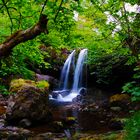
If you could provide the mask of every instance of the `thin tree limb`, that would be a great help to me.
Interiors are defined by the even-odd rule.
[[[10,26],[11,30],[11,34],[12,34],[13,28],[13,22],[9,11],[5,1],[3,0],[2,1],[3,3],[5,8],[6,8],[7,13],[9,17],[11,24],[11,28]]]
[[[40,14],[41,16],[46,5],[48,0],[45,0],[43,6],[41,10]]]
[[[54,21],[55,22],[61,9],[63,2],[63,0],[61,0],[61,2],[59,6],[58,10],[55,16]]]

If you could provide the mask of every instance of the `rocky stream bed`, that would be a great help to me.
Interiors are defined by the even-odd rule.
[[[93,140],[105,140],[109,139],[114,140],[116,139],[121,140],[126,133],[122,130],[127,117],[131,115],[129,112],[132,108],[136,110],[140,109],[139,105],[130,102],[130,97],[125,94],[118,94],[110,96],[98,89],[89,89],[86,95],[81,95],[74,99],[72,103],[65,103],[65,104],[54,101],[49,101],[48,94],[38,88],[34,86],[26,85],[15,94],[5,96],[0,94],[0,138],[3,140],[23,140],[27,139],[36,140],[63,140],[67,139],[86,140],[86,139]]]

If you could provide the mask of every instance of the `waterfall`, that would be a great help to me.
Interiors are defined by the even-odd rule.
[[[82,84],[84,68],[84,64],[86,59],[87,59],[87,49],[82,49],[84,50],[81,50],[78,56],[78,57],[75,70],[74,71],[73,84],[70,90],[69,86],[68,88],[69,79],[69,75],[71,66],[73,66],[74,62],[75,49],[71,54],[70,54],[65,62],[61,73],[59,89],[60,90],[56,91],[53,92],[55,97],[55,100],[63,102],[70,102],[74,99],[72,98],[78,97],[76,96],[80,94],[78,93],[83,90],[85,90],[85,89]],[[54,99],[54,98],[50,98],[53,99]],[[57,97],[56,95],[57,93]]]
[[[75,49],[68,57],[64,64],[61,74],[60,82],[59,89],[65,90],[68,89],[68,81],[69,77],[70,69],[71,64],[74,59]]]
[[[81,86],[82,82],[83,70],[84,63],[87,55],[87,49],[82,49],[84,50],[81,50],[79,55],[78,58],[75,71],[74,76],[74,81],[72,89],[72,92],[78,92],[79,88],[81,88],[82,84]]]

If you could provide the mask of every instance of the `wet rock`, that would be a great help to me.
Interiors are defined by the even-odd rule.
[[[59,92],[53,91],[51,94],[52,98],[57,99]]]
[[[22,119],[19,123],[20,126],[24,128],[26,128],[30,127],[32,123],[31,122],[30,120],[26,119]]]
[[[114,111],[118,112],[122,110],[121,107],[113,107],[109,108],[113,111]]]
[[[4,96],[0,94],[0,106],[6,106],[7,104],[6,98],[4,98]]]
[[[86,88],[82,88],[78,91],[80,95],[85,96],[87,92]]]
[[[52,117],[50,110],[48,106],[48,94],[46,93],[44,93],[44,91],[36,87],[32,86],[25,86],[15,94],[10,96],[9,100],[8,101],[8,106],[6,112],[6,119],[8,122],[17,124],[20,120],[25,119],[25,118],[35,122],[38,121],[51,121]]]
[[[57,133],[62,132],[64,130],[62,122],[56,121],[54,122],[53,123],[53,130]]]
[[[64,129],[66,129],[71,126],[73,126],[76,122],[76,118],[74,117],[66,117],[66,118],[62,120],[62,122]]]
[[[71,90],[60,90],[56,91],[52,91],[51,96],[52,94],[52,98],[58,99],[56,98],[60,95],[64,97],[68,95],[69,95],[70,91]]]
[[[49,82],[52,87],[53,88],[57,87],[59,82],[58,81],[58,80],[53,77],[48,75],[36,74],[35,73],[36,80],[39,81],[45,80]]]
[[[43,140],[48,139],[46,140],[50,139],[48,140],[54,140],[52,139],[54,135],[52,134],[54,133],[49,132],[47,133],[45,133],[37,135],[36,138],[40,139],[38,140]]]
[[[63,133],[54,133],[48,132],[46,133],[39,134],[34,138],[32,139],[37,140],[60,140],[60,138],[65,138],[65,134]]]
[[[8,136],[7,140],[25,140],[27,138],[18,134],[12,134]]]
[[[5,126],[6,122],[4,119],[0,119],[0,128],[3,128]]]
[[[60,94],[64,97],[70,94],[70,90],[62,90]]]
[[[110,129],[115,130],[122,130],[123,128],[123,123],[121,121],[113,120],[111,122],[110,120],[109,127]]]
[[[24,140],[33,135],[33,133],[28,130],[21,128],[20,128],[9,126],[5,127],[0,128],[0,138],[6,138],[6,140],[20,140],[24,139]]]
[[[108,99],[105,99],[100,102],[100,107],[105,109],[108,110],[110,109],[110,103]]]
[[[2,105],[0,105],[0,115],[3,115],[6,111],[6,107]]]
[[[77,97],[73,98],[72,102],[74,103],[81,102],[82,103],[83,96],[81,95],[77,95]]]

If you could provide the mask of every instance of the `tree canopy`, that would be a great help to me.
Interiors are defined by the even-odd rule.
[[[18,32],[22,30],[23,32],[28,30],[38,23],[39,19],[42,14],[46,15],[48,22],[46,28],[46,32],[44,29],[43,33],[35,38],[24,43],[18,43],[14,45],[17,46],[13,48],[10,55],[10,62],[6,59],[8,58],[1,59],[1,68],[0,75],[6,75],[12,72],[22,73],[28,70],[25,62],[27,58],[32,62],[40,66],[40,67],[45,65],[47,69],[50,65],[48,61],[44,61],[44,56],[38,47],[42,44],[44,44],[47,46],[51,46],[57,49],[64,48],[72,49],[79,48],[88,48],[89,52],[89,64],[100,64],[99,60],[109,55],[113,56],[112,63],[122,57],[127,56],[128,60],[127,64],[131,64],[139,60],[139,38],[140,34],[139,23],[139,15],[140,11],[139,5],[139,1],[135,1],[127,0],[123,1],[101,0],[59,0],[32,0],[28,1],[24,0],[2,0],[0,3],[0,17],[1,15],[0,24],[0,41],[3,45],[7,37]],[[4,69],[9,66],[9,62],[11,66],[8,70]],[[45,55],[49,55],[46,51]]]

